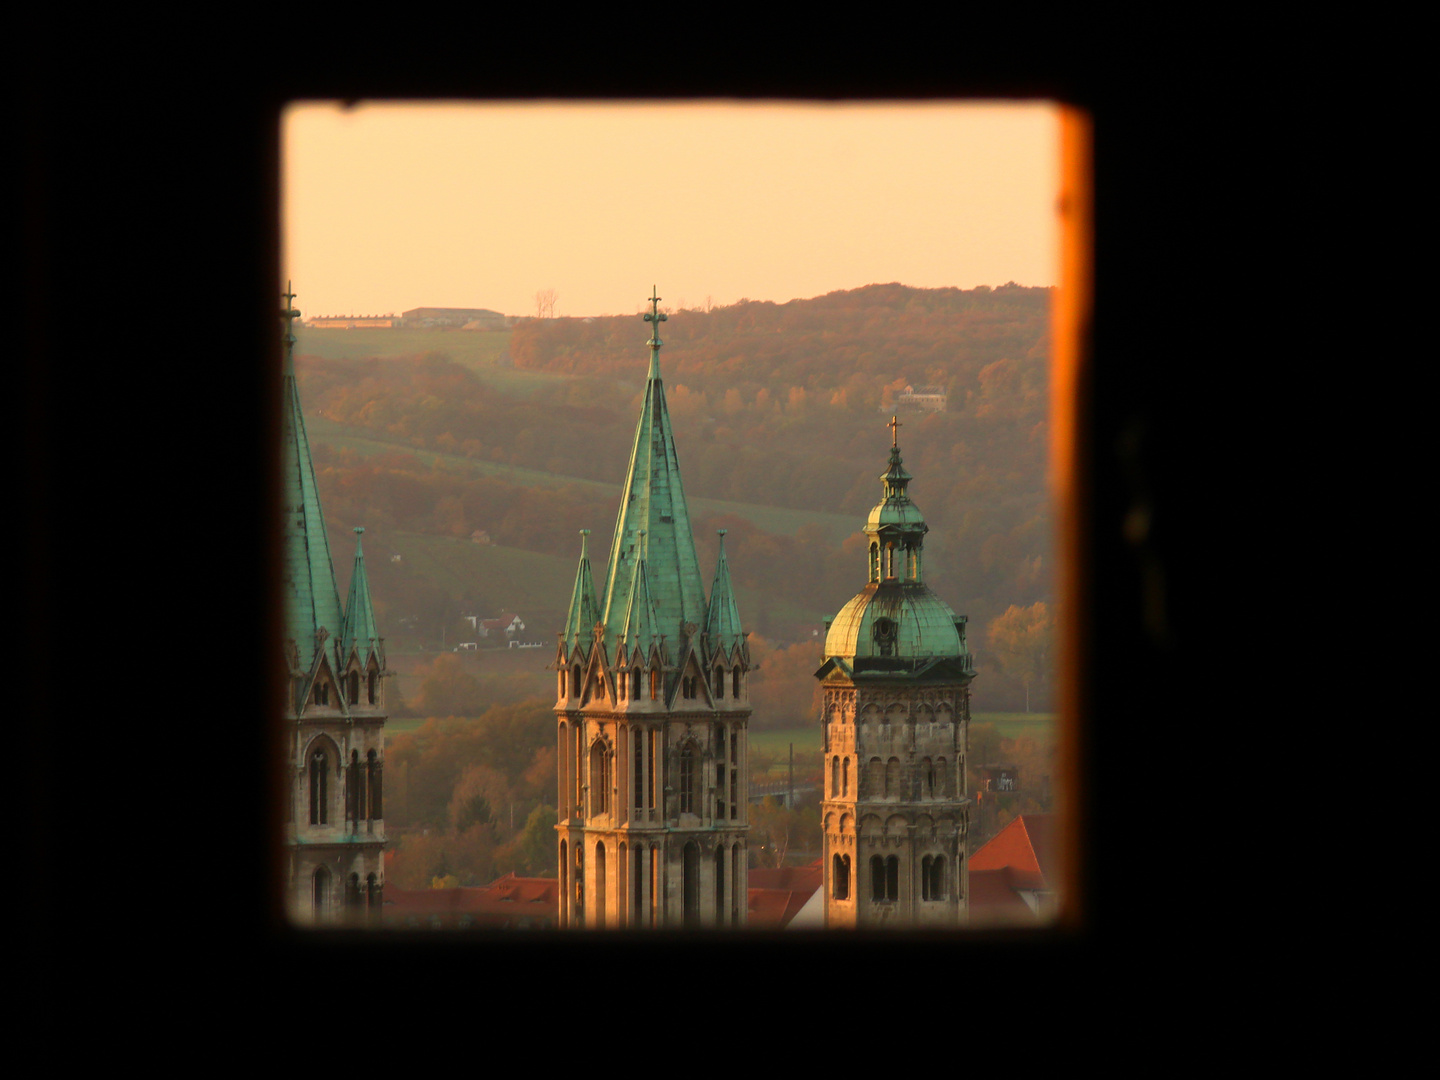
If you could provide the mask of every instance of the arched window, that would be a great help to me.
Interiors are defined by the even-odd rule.
[[[871,858],[872,898],[876,901],[883,901],[889,899],[886,892],[886,885],[885,862],[882,856],[874,854]]]
[[[360,683],[358,670],[352,670],[348,675],[348,698],[349,704],[359,704],[359,692]]]
[[[885,798],[897,797],[901,796],[900,785],[900,774],[901,766],[898,758],[893,757],[888,760],[885,769]]]
[[[591,815],[605,814],[609,812],[610,769],[610,757],[603,742],[597,740],[592,745],[589,758],[590,762],[589,770]]]
[[[877,756],[870,759],[865,780],[866,787],[864,794],[872,798],[884,795],[884,769],[882,760]]]
[[[312,908],[314,916],[317,920],[325,919],[330,912],[331,876],[328,868],[322,865],[315,869],[312,879]]]
[[[842,760],[842,780],[841,791],[842,797],[847,797],[849,793],[848,791],[849,783],[849,763],[848,756]]]
[[[650,697],[652,701],[658,700],[661,682],[661,675],[658,669],[652,668],[650,672]]]
[[[891,656],[896,653],[897,625],[892,619],[882,617],[875,620],[872,629],[872,634],[881,656]]]
[[[641,691],[640,672],[637,668],[631,670],[631,691],[630,696],[632,700],[639,700]]]
[[[925,899],[932,900],[942,900],[945,896],[945,860],[943,856],[934,856],[929,862],[925,887]]]
[[[699,813],[699,770],[693,742],[685,745],[680,754],[679,769],[679,809],[681,813]]]
[[[899,861],[897,856],[893,855],[886,858],[885,868],[886,900],[898,900],[898,869]]]
[[[832,757],[831,781],[831,797],[835,797],[840,792],[839,767],[839,756]]]
[[[912,546],[907,546],[905,550],[906,560],[906,575],[907,579],[913,581],[918,579],[918,561],[916,548]]]
[[[368,673],[367,682],[367,696],[368,704],[375,705],[378,703],[378,672],[372,668]]]
[[[581,677],[580,668],[577,662],[572,669],[572,675],[570,684],[572,695],[579,695],[581,688]]]
[[[924,780],[924,798],[933,798],[935,794],[935,772],[933,762],[927,757],[922,760],[922,768]]]
[[[839,900],[845,900],[849,898],[849,884],[850,862],[849,856],[834,854],[832,862],[832,898]]]
[[[693,674],[688,674],[683,677],[682,684],[682,691],[684,699],[693,699],[698,696],[697,679]]]
[[[741,671],[738,665],[732,671],[732,697],[738,700],[741,692]]]
[[[878,543],[872,541],[869,547],[869,580],[872,582],[878,582],[880,577],[880,569],[879,548]]]
[[[310,757],[309,768],[310,824],[328,824],[328,757],[324,749],[320,747]]]
[[[885,575],[887,579],[892,579],[896,577],[895,553],[895,546],[893,542],[887,544],[885,548]]]
[[[717,666],[714,670],[713,686],[714,688],[714,697],[718,700],[723,699],[725,678],[723,669]]]
[[[561,669],[558,673],[558,696],[562,698],[566,696],[567,673],[567,669]]]
[[[622,701],[626,700],[629,681],[627,672],[622,670],[617,673],[616,681],[617,691],[617,699]]]

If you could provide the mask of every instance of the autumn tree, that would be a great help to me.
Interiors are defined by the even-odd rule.
[[[987,629],[987,643],[991,652],[992,663],[1002,672],[1016,677],[1022,682],[1025,692],[1026,712],[1030,712],[1030,691],[1032,684],[1042,683],[1048,676],[1053,649],[1055,622],[1052,610],[1042,601],[1026,607],[1011,606],[1001,615],[991,621]]]

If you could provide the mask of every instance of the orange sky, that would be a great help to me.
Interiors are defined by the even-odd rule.
[[[330,102],[291,106],[283,126],[283,275],[292,280],[305,315],[397,313],[416,306],[483,307],[511,314],[534,314],[537,289],[558,291],[557,316],[636,313],[654,283],[668,307],[731,303],[743,297],[781,302],[890,280],[917,287],[1058,284],[1058,110],[1049,104],[702,104],[361,105],[347,111]]]

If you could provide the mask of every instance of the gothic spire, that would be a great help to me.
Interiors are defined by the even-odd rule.
[[[724,541],[727,530],[719,528],[720,546],[716,569],[712,586],[705,628],[710,650],[723,650],[728,655],[744,638],[727,562]]]
[[[368,654],[368,650],[377,648],[380,638],[371,600],[361,541],[364,527],[355,527],[356,540],[355,559],[344,617],[344,628],[341,653],[343,657],[348,658],[352,648],[359,649],[363,660]]]
[[[288,285],[281,316],[283,331],[282,476],[283,552],[282,585],[285,597],[285,636],[294,641],[300,670],[308,674],[312,669],[322,642],[343,632],[344,622],[293,366],[293,320],[301,314],[292,306],[295,295]]]
[[[646,558],[648,586],[657,621],[656,632],[677,643],[688,637],[687,624],[699,629],[706,616],[705,599],[659,366],[659,323],[667,319],[658,307],[660,299],[652,288],[651,309],[643,318],[653,324],[649,371],[607,569],[601,613],[609,637],[622,632],[640,558]],[[647,553],[638,549],[642,530],[646,535]]]
[[[588,649],[593,640],[593,633],[598,617],[598,611],[592,574],[587,552],[587,539],[591,530],[584,529],[579,531],[582,539],[582,549],[564,632],[564,642],[567,653],[579,648]]]
[[[645,543],[646,533],[642,530],[639,535],[640,541],[640,551],[625,608],[624,617],[619,627],[625,652],[632,655],[637,646],[647,658],[661,631],[657,628],[657,617],[646,566]],[[616,661],[620,654],[617,647]]]

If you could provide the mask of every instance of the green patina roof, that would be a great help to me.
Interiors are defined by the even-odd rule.
[[[378,647],[380,634],[377,626],[370,595],[361,542],[362,527],[356,527],[354,531],[357,537],[355,560],[345,612],[345,621],[342,646],[342,656],[349,657],[352,648],[359,649],[363,660],[368,654],[368,650]]]
[[[567,654],[577,648],[588,649],[593,640],[593,631],[598,619],[598,607],[587,549],[587,540],[590,529],[580,530],[582,538],[582,550],[563,636]]]
[[[282,422],[282,476],[283,554],[282,583],[285,602],[285,635],[296,643],[300,671],[310,673],[316,660],[318,630],[325,629],[329,640],[343,632],[344,622],[294,373],[292,320],[300,314],[290,306],[294,293],[286,293],[287,308],[282,312],[284,351]]]
[[[642,532],[642,555],[631,578],[631,586],[619,632],[623,639],[625,655],[633,655],[637,647],[647,659],[659,635],[658,618],[649,584],[647,562],[643,554],[644,535]],[[614,658],[618,664],[621,653],[617,643]]]
[[[727,530],[719,529],[720,546],[705,627],[709,645],[712,650],[724,650],[728,655],[743,639],[743,633],[730,577],[724,544],[724,537]]]
[[[929,658],[959,657],[969,659],[963,629],[964,621],[920,579],[888,578],[870,583],[841,609],[828,627],[824,649],[827,662],[833,658],[889,667],[897,665],[909,667]],[[888,469],[881,477],[885,497],[869,514],[864,532],[875,540],[887,534],[918,550],[929,527],[906,491],[912,477],[904,468],[898,445],[892,440]]]
[[[601,607],[608,642],[624,631],[634,580],[641,558],[647,562],[647,588],[656,617],[654,632],[665,635],[677,656],[687,622],[701,628],[706,620],[706,604],[659,367],[659,324],[666,317],[658,311],[658,297],[651,295],[653,311],[644,315],[655,327],[650,341],[651,357],[644,398],[612,542]],[[644,531],[647,551],[641,550],[640,533]]]

